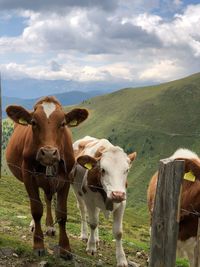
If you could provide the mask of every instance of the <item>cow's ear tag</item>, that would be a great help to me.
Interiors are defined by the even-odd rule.
[[[76,126],[78,123],[79,122],[75,119],[71,121],[70,121],[69,125],[72,126]]]
[[[21,118],[20,118],[18,122],[23,125],[28,125],[28,123],[25,119]]]
[[[194,182],[196,178],[192,172],[191,171],[186,173],[185,172],[184,179],[189,181]]]
[[[86,169],[91,170],[92,168],[92,164],[90,163],[86,163],[84,166]]]

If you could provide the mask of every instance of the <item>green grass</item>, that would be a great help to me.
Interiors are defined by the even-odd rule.
[[[31,219],[29,207],[29,200],[23,184],[13,177],[3,176],[0,180],[0,193],[1,199],[0,222],[0,248],[11,247],[19,255],[22,262],[19,262],[19,266],[28,258],[30,262],[38,262],[42,260],[48,260],[50,266],[74,266],[74,262],[66,262],[53,255],[53,247],[57,245],[58,241],[58,226],[56,225],[57,234],[55,238],[45,236],[45,243],[48,254],[46,257],[39,258],[34,255],[32,251],[32,233],[29,232],[29,226]],[[115,258],[115,243],[113,242],[112,229],[112,219],[106,220],[101,214],[100,219],[100,225],[99,227],[101,243],[97,255],[93,257],[86,254],[85,250],[86,244],[79,239],[80,231],[80,216],[76,204],[76,200],[73,193],[70,192],[68,204],[68,215],[67,230],[69,235],[72,251],[85,266],[95,266],[100,259],[104,262],[104,266],[114,266],[116,261]],[[148,225],[139,226],[138,223],[139,218],[131,211],[127,210],[125,215],[124,232],[124,245],[125,251],[129,259],[141,263],[145,267],[145,259],[137,259],[135,255],[137,251],[144,250],[147,254],[149,240],[148,229]],[[45,230],[44,222],[45,216],[45,211],[42,220],[43,230]],[[41,197],[43,194],[41,191]]]

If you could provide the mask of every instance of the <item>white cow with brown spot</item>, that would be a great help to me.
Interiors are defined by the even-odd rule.
[[[128,156],[120,147],[112,145],[107,139],[99,139],[87,136],[80,140],[76,141],[73,145],[75,156],[77,160],[71,173],[71,177],[73,184],[74,191],[78,201],[78,205],[80,209],[82,219],[81,228],[81,239],[88,239],[86,212],[88,215],[88,220],[90,227],[90,233],[87,245],[86,251],[93,255],[96,251],[96,245],[99,241],[98,230],[99,215],[100,209],[104,214],[107,219],[112,212],[113,216],[113,234],[116,240],[116,251],[117,267],[126,267],[128,265],[122,244],[122,224],[123,216],[126,204],[126,198],[127,176],[132,162],[136,156],[136,151]]]

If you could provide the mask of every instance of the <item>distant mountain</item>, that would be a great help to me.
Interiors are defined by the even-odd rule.
[[[83,92],[77,91],[71,91],[73,92],[69,92],[58,94],[54,94],[55,97],[60,101],[63,106],[78,104],[86,100],[95,96],[101,95],[103,93],[100,91]],[[2,109],[3,119],[6,115],[5,110],[6,106],[11,105],[9,104],[21,105],[26,108],[31,110],[34,104],[38,99],[39,98],[27,99],[22,99],[20,98],[3,96],[2,99]]]
[[[2,95],[9,97],[14,97],[26,99],[37,98],[42,96],[62,93],[74,91],[88,92],[93,91],[101,91],[102,94],[114,91],[123,88],[127,86],[134,86],[133,83],[128,82],[124,83],[116,82],[88,82],[68,81],[64,80],[42,80],[32,79],[10,80],[4,80],[2,77]]]

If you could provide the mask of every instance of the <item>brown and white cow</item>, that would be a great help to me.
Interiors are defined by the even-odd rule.
[[[200,158],[193,152],[189,150],[185,149],[178,149],[171,157],[171,159],[185,159],[185,173],[182,185],[181,207],[180,214],[179,233],[178,237],[177,250],[177,256],[180,257],[188,258],[190,263],[190,267],[194,267],[194,252],[196,244],[196,239],[198,223],[198,218],[195,214],[195,212],[200,212]],[[147,193],[148,205],[149,210],[151,215],[152,216],[158,176],[157,172],[152,178],[149,185]]]
[[[134,153],[127,155],[120,147],[112,145],[107,139],[99,139],[88,136],[75,142],[73,146],[77,162],[74,166],[71,173],[71,177],[75,194],[77,198],[82,220],[81,225],[81,238],[88,240],[86,250],[89,253],[93,255],[96,251],[96,244],[99,240],[98,231],[99,214],[100,210],[105,214],[106,219],[112,211],[113,217],[113,233],[116,240],[116,252],[117,266],[122,267],[128,266],[122,243],[122,223],[126,202],[126,195],[127,177],[132,161],[136,158],[136,153]],[[87,220],[86,213],[88,213],[90,229],[90,234],[89,239],[88,238],[87,227]]]
[[[51,214],[51,201],[53,194],[57,192],[57,202],[56,215],[59,226],[59,255],[67,259],[71,258],[69,241],[65,230],[67,212],[66,203],[70,185],[68,176],[75,162],[72,144],[71,135],[69,128],[76,126],[88,117],[88,111],[84,109],[74,109],[67,113],[64,112],[60,103],[53,97],[45,97],[37,102],[34,107],[34,111],[30,112],[20,106],[11,105],[6,108],[7,115],[15,122],[14,131],[8,143],[6,154],[7,163],[10,169],[16,178],[23,182],[27,191],[29,197],[32,216],[34,223],[33,247],[38,256],[45,253],[44,246],[43,233],[41,227],[41,219],[43,212],[43,206],[39,194],[39,188],[43,189],[47,206],[47,218],[46,222],[47,226],[52,226],[53,222]]]

